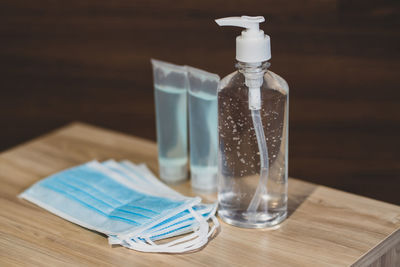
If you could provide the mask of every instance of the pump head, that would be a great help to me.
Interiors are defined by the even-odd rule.
[[[253,17],[249,16],[242,16],[240,17],[231,17],[223,18],[215,20],[219,26],[233,26],[245,28],[241,35],[236,37],[236,59],[241,62],[250,63],[258,63],[269,60],[271,58],[270,45],[270,38],[267,34],[266,36],[263,31],[259,29],[259,24],[265,21],[264,17],[260,16]]]

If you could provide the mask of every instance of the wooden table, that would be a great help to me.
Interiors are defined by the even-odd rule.
[[[156,146],[153,142],[79,123],[74,123],[44,136],[0,154],[0,265],[44,265],[48,266],[63,265],[100,265],[189,266],[193,265],[212,266],[351,266],[400,266],[400,207],[393,205],[293,179],[289,183],[289,218],[273,230],[264,229],[258,230],[241,229],[222,223],[221,233],[199,252],[176,255],[141,253],[121,247],[110,247],[105,236],[85,229],[58,217],[26,201],[18,199],[17,195],[35,182],[57,171],[94,159],[103,160],[111,158],[120,159],[128,159],[134,162],[145,162],[152,170],[157,171],[157,155]],[[194,195],[188,182],[173,187],[186,195]],[[206,201],[215,200],[216,195],[201,195]]]

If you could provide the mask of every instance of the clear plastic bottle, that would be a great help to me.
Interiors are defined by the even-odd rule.
[[[288,86],[284,79],[267,69],[270,65],[267,61],[270,57],[269,37],[261,31],[253,25],[265,20],[261,17],[233,17],[216,21],[220,26],[238,26],[248,28],[253,32],[242,31],[242,40],[237,41],[237,70],[221,80],[218,92],[218,133],[219,137],[218,164],[218,195],[219,205],[218,214],[226,222],[236,226],[250,228],[259,228],[268,227],[278,224],[286,218],[287,211],[288,127]],[[248,43],[246,39],[246,34],[252,37]],[[257,48],[249,52],[249,45]]]
[[[288,113],[288,85],[281,77],[272,72],[267,70],[269,63],[265,63],[260,66],[256,67],[243,63],[237,63],[238,70],[221,80],[218,96],[219,115],[218,119],[219,141],[219,190],[218,194],[219,202],[219,215],[224,221],[237,226],[252,228],[267,227],[277,224],[286,217],[287,203],[287,187]],[[261,87],[261,118],[264,129],[266,143],[268,148],[269,168],[268,179],[266,187],[267,191],[262,195],[262,199],[257,211],[256,220],[252,222],[247,210],[254,195],[260,179],[260,156],[257,139],[253,123],[251,111],[248,107],[248,96],[249,90],[245,83],[244,73],[253,70],[265,72],[264,81]]]

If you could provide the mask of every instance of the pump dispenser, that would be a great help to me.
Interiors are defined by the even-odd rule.
[[[271,58],[270,45],[270,38],[267,34],[266,36],[263,31],[259,29],[259,24],[265,21],[264,17],[260,16],[255,17],[245,16],[240,17],[232,17],[217,19],[216,22],[219,26],[233,26],[245,28],[246,30],[242,31],[241,35],[236,37],[236,59],[241,62],[250,63],[256,63],[266,61]]]
[[[238,70],[222,79],[218,91],[218,102],[219,116],[218,120],[219,138],[219,184],[218,188],[219,214],[222,219],[231,224],[242,227],[257,228],[272,226],[280,222],[286,217],[287,203],[287,146],[288,112],[288,85],[281,77],[267,70],[270,64],[266,61],[271,58],[270,43],[270,37],[259,29],[259,23],[264,22],[264,17],[259,16],[255,17],[243,16],[217,19],[217,24],[221,26],[233,26],[245,28],[236,39],[236,57]]]

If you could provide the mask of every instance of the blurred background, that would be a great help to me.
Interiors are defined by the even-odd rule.
[[[178,64],[186,64],[225,76],[234,70],[235,38],[240,32],[234,28],[220,28],[213,22],[215,18],[237,15],[264,15],[267,21],[260,27],[271,36],[272,48],[271,70],[286,78],[290,87],[290,117],[289,172],[290,176],[400,205],[400,62],[400,1],[341,0],[265,1],[245,0],[217,1],[185,1],[89,0],[51,1],[3,0],[0,5],[0,152],[73,121],[81,121],[150,139],[155,141],[155,125],[152,78],[150,57]]]

